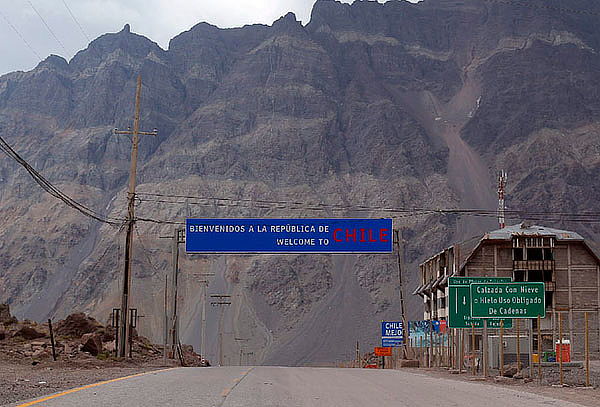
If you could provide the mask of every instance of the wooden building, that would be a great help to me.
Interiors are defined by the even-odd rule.
[[[452,276],[493,277],[511,277],[512,281],[545,282],[546,315],[541,324],[545,350],[551,350],[558,339],[558,315],[561,314],[564,339],[570,339],[573,356],[578,357],[584,353],[585,312],[588,312],[589,324],[590,352],[600,357],[600,259],[578,233],[522,223],[490,232],[481,237],[454,245],[431,257],[419,265],[420,279],[419,285],[413,293],[422,297],[424,306],[424,319],[443,320],[447,315],[448,278]],[[537,329],[537,320],[533,327]]]

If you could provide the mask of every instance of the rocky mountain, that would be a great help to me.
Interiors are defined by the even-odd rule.
[[[131,126],[136,76],[142,74],[142,128],[159,128],[158,137],[146,136],[141,141],[137,212],[140,217],[177,222],[189,217],[390,217],[388,212],[354,210],[356,206],[407,208],[496,208],[494,175],[499,168],[509,171],[509,208],[564,211],[598,211],[600,197],[594,182],[600,171],[600,4],[592,0],[484,0],[480,1],[428,0],[418,3],[356,1],[351,5],[329,0],[317,0],[306,26],[290,13],[269,26],[255,25],[225,30],[203,22],[172,39],[167,50],[125,26],[122,31],[98,37],[70,61],[51,55],[30,72],[15,72],[0,77],[0,135],[60,189],[93,209],[114,217],[124,217],[131,141],[110,131]],[[396,255],[350,256],[183,256],[181,291],[183,341],[199,345],[200,272],[215,272],[209,291],[233,294],[232,307],[209,309],[209,359],[217,358],[219,331],[223,339],[224,363],[236,364],[242,347],[248,363],[307,364],[351,359],[356,339],[366,348],[377,343],[377,321],[399,316]],[[16,316],[41,320],[83,310],[105,322],[112,308],[119,306],[124,237],[122,230],[88,219],[43,192],[17,164],[4,157],[0,163],[0,303],[8,302]],[[140,332],[158,342],[162,337],[164,281],[170,270],[170,243],[159,237],[173,234],[173,224],[138,221],[135,238],[133,301],[141,313]],[[416,264],[449,243],[495,227],[495,219],[444,215],[392,215],[405,240],[406,294],[411,318],[421,314],[420,301],[409,294],[415,285]],[[599,228],[551,220],[546,224],[575,230],[597,239]],[[336,204],[348,210],[315,209],[313,204]],[[306,203],[278,205],[258,204],[257,200]]]

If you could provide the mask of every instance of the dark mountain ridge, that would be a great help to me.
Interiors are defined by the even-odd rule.
[[[121,32],[101,35],[69,61],[52,54],[30,72],[15,72],[0,77],[0,135],[53,183],[87,205],[117,218],[124,215],[130,144],[126,137],[112,135],[111,129],[130,127],[136,76],[142,74],[142,128],[159,128],[158,137],[143,137],[140,151],[138,216],[160,220],[181,220],[187,217],[372,217],[391,216],[386,211],[312,210],[313,204],[380,207],[472,207],[492,210],[496,207],[494,173],[501,168],[509,171],[509,207],[569,211],[598,210],[599,195],[592,181],[600,174],[599,77],[600,5],[594,1],[470,1],[428,0],[416,4],[400,1],[339,3],[332,0],[316,1],[308,24],[302,25],[291,12],[272,24],[223,29],[202,22],[172,39],[167,50],[125,26]],[[398,317],[397,264],[393,256],[207,256],[183,260],[182,270],[216,272],[210,291],[230,291],[236,298],[230,311],[208,313],[212,333],[222,329],[253,340],[247,346],[256,350],[256,362],[294,364],[325,362],[344,357],[357,339],[369,346],[377,342],[377,320]],[[0,302],[9,302],[16,315],[40,320],[85,310],[103,321],[118,303],[124,237],[118,229],[94,223],[41,192],[21,168],[6,159],[0,161]],[[173,225],[139,222],[135,237],[134,304],[148,316],[141,328],[143,334],[160,341],[164,275],[169,269],[169,244],[157,237],[172,233]],[[416,264],[445,245],[495,227],[495,219],[392,214],[405,239],[410,317],[419,317],[421,304],[409,295],[415,283]],[[199,282],[183,275],[183,340],[198,345]],[[596,227],[548,220],[548,226],[572,228],[595,239]],[[307,204],[259,205],[248,200],[274,200]],[[240,344],[226,338],[226,351],[237,356]],[[206,197],[202,199],[151,196],[143,193]],[[209,357],[216,353],[216,335],[210,338]]]

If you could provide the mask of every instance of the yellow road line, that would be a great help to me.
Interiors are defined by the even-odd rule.
[[[169,369],[164,369],[146,372],[140,373],[118,378],[95,383],[79,387],[48,396],[46,397],[22,404],[20,404],[16,407],[26,407],[30,406],[75,392],[90,388],[123,380],[136,377],[153,373],[162,372],[175,369],[177,368],[167,368]]]
[[[242,375],[238,378],[233,379],[233,386],[229,387],[226,388],[222,391],[221,396],[224,400],[229,394],[253,368],[250,368],[243,372],[242,371]]]

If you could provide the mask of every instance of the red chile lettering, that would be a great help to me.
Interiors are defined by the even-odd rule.
[[[335,229],[333,233],[333,240],[337,242],[341,242],[344,240],[340,238],[337,238],[336,234],[338,233],[336,232],[341,232],[344,230],[337,228],[339,229]]]
[[[380,231],[379,240],[382,242],[389,242],[389,233],[388,235],[389,230],[387,229],[380,229]]]

